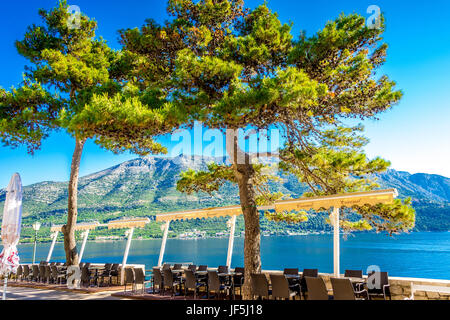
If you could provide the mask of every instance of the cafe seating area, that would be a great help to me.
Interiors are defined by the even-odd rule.
[[[31,284],[62,285],[67,285],[68,276],[69,276],[67,265],[60,262],[50,262],[42,261],[38,264],[30,265],[25,264],[18,267],[17,273],[14,277],[13,281]],[[120,273],[120,265],[110,263],[102,264],[80,263],[79,265],[81,274],[80,283],[80,288],[107,287],[121,286],[119,281]]]
[[[330,277],[331,286],[327,287],[325,280],[319,273],[319,269],[305,269],[301,272],[296,268],[286,268],[283,273],[271,273],[251,274],[251,285],[255,300],[358,300],[391,299],[389,288],[389,281],[387,272],[380,272],[374,275],[379,283],[379,288],[373,288],[367,284],[367,279],[360,270],[346,270],[344,276],[339,278]],[[165,264],[161,267],[154,267],[151,271],[150,280],[146,281],[144,275],[136,275],[133,281],[132,268],[127,268],[127,282],[134,285],[127,294],[133,296],[150,296],[162,299],[201,299],[238,300],[242,299],[242,289],[245,278],[245,269],[241,267],[230,269],[224,265],[217,268],[211,268],[204,266],[173,264],[175,265]],[[140,284],[139,290],[135,287]]]

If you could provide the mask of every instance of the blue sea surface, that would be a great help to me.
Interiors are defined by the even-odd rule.
[[[348,269],[366,270],[370,266],[374,265],[379,266],[381,270],[389,272],[389,276],[440,279],[450,280],[450,232],[422,232],[392,236],[384,234],[363,233],[354,235],[342,236],[341,245],[341,271]],[[263,237],[261,243],[262,267],[266,270],[281,270],[287,267],[303,269],[308,268],[318,268],[321,273],[333,273],[333,239],[331,234],[321,234],[319,235]],[[208,239],[188,240],[168,239],[164,261],[169,262],[192,262],[197,265],[205,264],[212,267],[226,264],[228,239]],[[102,263],[121,263],[125,247],[125,240],[116,242],[88,242],[84,253],[83,262]],[[128,264],[145,264],[147,269],[157,264],[160,250],[161,240],[133,240],[128,260]],[[232,267],[243,266],[244,262],[243,253],[243,238],[236,238],[233,252]],[[19,245],[19,253],[22,263],[31,263],[33,250],[33,244]],[[50,244],[38,244],[36,256],[36,261],[46,260]],[[62,243],[57,243],[53,254],[52,261],[65,261],[65,256]]]

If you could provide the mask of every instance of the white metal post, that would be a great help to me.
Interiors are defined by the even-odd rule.
[[[79,256],[79,262],[83,261],[82,260],[85,249],[86,244],[89,234],[89,230],[87,230],[82,234],[83,236],[83,241]]]
[[[231,225],[230,228],[230,232],[228,248],[227,261],[227,265],[230,270],[231,266],[232,258],[233,251],[235,234],[236,216],[233,216],[230,221]]]
[[[334,231],[334,276],[337,278],[341,277],[340,276],[340,210],[339,208],[335,208],[333,209]]]
[[[51,236],[52,238],[52,242],[47,258],[47,260],[45,261],[50,262],[53,252],[56,242],[59,232],[58,231],[54,232]]]
[[[158,267],[160,267],[162,266],[165,250],[167,240],[170,224],[171,221],[167,221],[165,227],[164,233],[161,246],[159,259],[158,262]]]
[[[125,270],[127,263],[127,261],[131,244],[132,238],[133,238],[134,228],[132,228],[127,231],[128,238],[124,254],[122,263],[121,276],[121,283],[124,284],[125,278],[124,279],[125,274]]]

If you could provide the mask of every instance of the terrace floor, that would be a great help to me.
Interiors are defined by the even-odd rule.
[[[8,287],[6,296],[7,300],[121,300],[121,298],[111,296],[111,293],[95,293],[91,294],[72,292],[67,291],[63,292],[59,290],[47,290],[39,289],[28,287]]]

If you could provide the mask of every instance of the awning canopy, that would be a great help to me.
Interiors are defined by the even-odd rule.
[[[81,223],[76,225],[75,230],[77,231],[81,231],[94,230],[100,226],[101,226],[99,222],[93,222],[89,223]],[[51,228],[51,232],[62,232],[62,225],[58,225],[56,226],[52,226]]]
[[[278,201],[275,205],[275,209],[278,213],[286,211],[317,210],[327,210],[331,208],[337,208],[358,206],[367,205],[386,204],[393,203],[394,199],[399,195],[396,189],[388,189],[386,190],[380,190],[368,192],[363,192],[344,194],[339,194],[331,196],[316,197],[293,200]]]
[[[182,220],[205,219],[218,217],[235,216],[241,215],[243,214],[241,206],[229,206],[231,207],[213,208],[198,210],[177,212],[164,214],[156,214],[156,220],[158,222],[171,221]]]
[[[387,204],[393,202],[398,193],[396,189],[389,189],[385,190],[379,190],[368,192],[361,192],[309,198],[303,198],[290,200],[278,201],[272,206],[258,207],[258,210],[276,210],[276,212],[310,210],[317,210],[335,208],[358,206],[367,204],[374,205],[381,203]],[[176,212],[170,213],[156,214],[156,222],[163,222],[181,220],[203,219],[228,216],[238,216],[243,214],[241,206],[228,206],[230,207],[213,208],[197,210]]]
[[[134,219],[125,219],[107,222],[109,223],[107,225],[109,230],[113,229],[138,228],[142,228],[146,226],[146,224],[150,223],[150,219],[148,218],[138,218]]]

